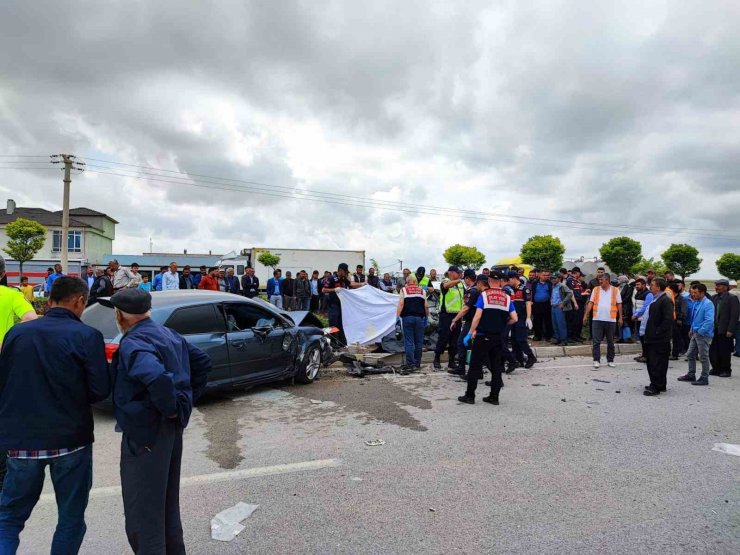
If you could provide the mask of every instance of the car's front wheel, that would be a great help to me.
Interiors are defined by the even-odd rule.
[[[314,345],[307,350],[299,367],[299,369],[295,377],[296,381],[303,384],[308,384],[313,382],[318,376],[321,364],[321,355],[319,347]]]

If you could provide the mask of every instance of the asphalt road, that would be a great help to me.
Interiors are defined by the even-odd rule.
[[[370,378],[327,377],[312,385],[266,388],[210,398],[198,408],[186,433],[181,498],[186,540],[190,553],[344,553],[446,553],[740,553],[740,458],[710,450],[715,442],[740,443],[740,378],[712,379],[709,387],[697,387],[674,381],[686,369],[686,362],[671,363],[668,392],[654,399],[642,396],[647,371],[628,357],[620,357],[617,368],[592,371],[587,357],[549,360],[505,378],[501,406],[459,404],[455,398],[465,390],[461,382],[440,372],[407,377],[378,376]],[[81,552],[89,554],[127,553],[118,475],[119,439],[109,415],[96,414],[95,479],[88,513],[88,532]],[[20,553],[48,553],[57,511],[48,486],[22,537]],[[240,501],[260,505],[240,535],[229,544],[210,540],[210,517]],[[386,444],[369,448],[364,441],[380,438]]]

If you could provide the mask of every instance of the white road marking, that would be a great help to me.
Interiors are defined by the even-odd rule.
[[[186,477],[181,479],[181,487],[185,487],[207,483],[212,483],[274,475],[323,469],[342,466],[341,459],[324,459],[264,467],[248,468],[247,469]],[[90,491],[90,498],[121,496],[121,486],[109,486],[105,487],[95,488]],[[55,502],[54,493],[41,495],[39,502]]]

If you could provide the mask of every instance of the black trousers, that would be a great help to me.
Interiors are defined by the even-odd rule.
[[[711,344],[709,353],[712,369],[719,373],[731,373],[731,358],[733,346],[733,342],[732,338],[728,338],[725,334],[719,334],[715,332],[713,340]]]
[[[672,337],[672,347],[671,356],[677,357],[681,353],[686,351],[689,345],[684,343],[683,330],[683,324],[678,324],[675,320],[673,324]]]
[[[515,359],[521,364],[524,364],[524,358],[525,354],[528,359],[534,359],[535,356],[528,342],[528,338],[526,322],[518,322],[511,327],[512,347]]]
[[[438,357],[447,350],[449,354],[449,365],[454,365],[457,349],[457,344],[461,326],[460,324],[456,325],[454,329],[450,330],[451,323],[457,313],[439,312],[438,334],[438,338],[435,350],[435,356]]]
[[[310,311],[314,312],[318,311],[319,307],[319,303],[320,297],[319,295],[313,295],[311,296],[310,305]]]
[[[665,342],[656,343],[645,343],[644,346],[647,360],[646,362],[651,386],[660,389],[665,389],[667,382],[667,374],[670,352],[670,342]]]
[[[150,448],[133,444],[127,433],[122,435],[120,469],[126,533],[132,550],[139,555],[182,555],[186,553],[184,544],[179,503],[180,475],[183,445],[182,440],[183,429],[177,420],[168,419],[162,423],[157,439]]]
[[[491,394],[494,398],[498,398],[499,392],[503,386],[502,377],[502,369],[503,365],[502,354],[502,337],[500,334],[487,336],[478,335],[473,342],[470,365],[468,373],[466,396],[474,397],[478,382],[482,372],[483,365],[487,363],[492,374],[491,387]]]
[[[553,330],[551,310],[551,306],[549,300],[542,302],[534,302],[532,308],[532,313],[534,332],[535,338],[549,340],[553,337]]]
[[[579,306],[578,310],[573,310],[566,312],[566,316],[568,335],[569,339],[575,340],[576,339],[580,339],[582,330],[583,322],[582,324],[584,308],[583,304],[579,300]]]

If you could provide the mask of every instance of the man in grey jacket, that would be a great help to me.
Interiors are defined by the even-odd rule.
[[[311,292],[311,284],[308,278],[307,272],[305,270],[301,270],[298,275],[295,285],[296,310],[301,311],[306,311],[310,310]]]
[[[714,337],[710,349],[710,358],[713,370],[709,374],[721,377],[730,377],[732,372],[731,365],[731,358],[733,338],[738,325],[738,315],[740,311],[740,302],[736,296],[729,293],[729,280],[723,278],[715,282],[716,293],[712,299],[715,306],[715,322]]]

